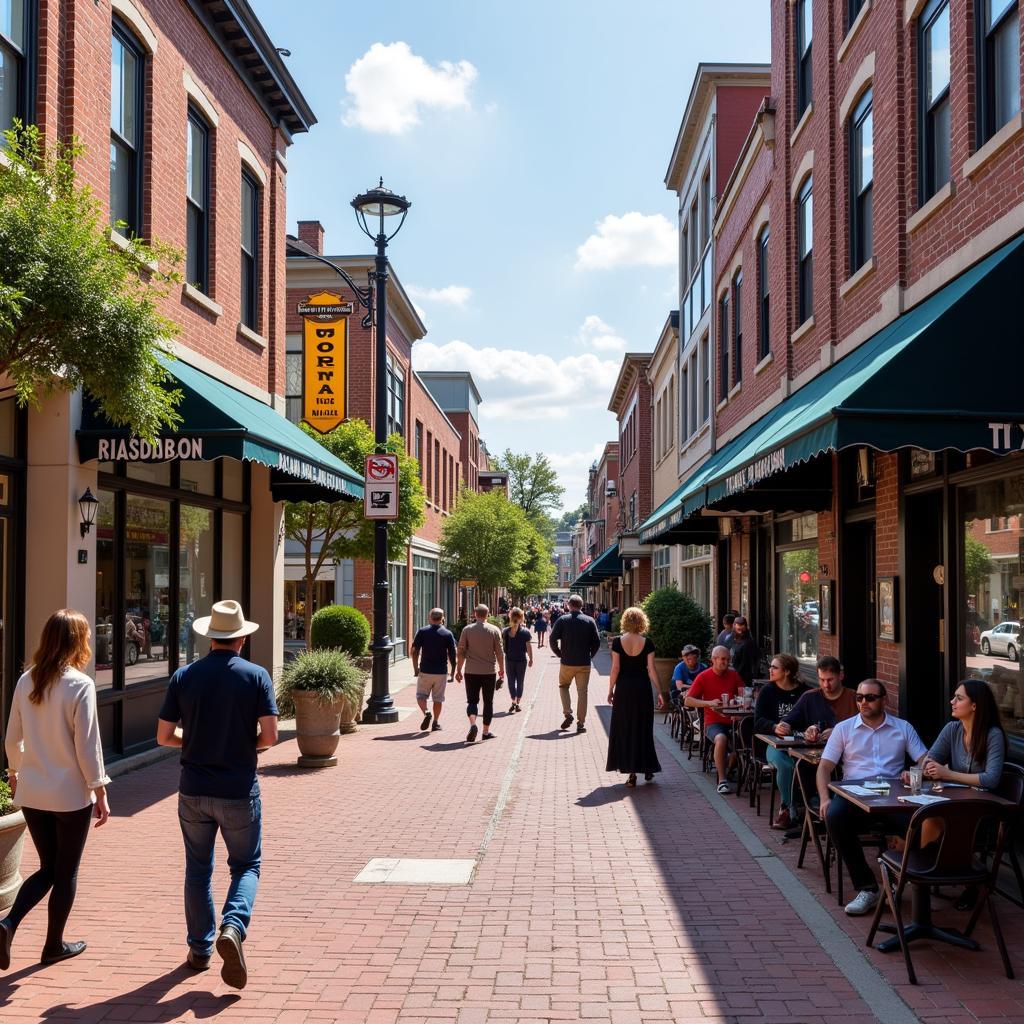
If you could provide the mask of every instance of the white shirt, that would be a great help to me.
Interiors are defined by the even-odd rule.
[[[842,763],[844,779],[866,779],[876,777],[895,778],[904,770],[906,755],[915,763],[928,751],[911,723],[886,713],[879,727],[873,728],[865,723],[861,715],[857,714],[852,718],[841,721],[834,727],[821,757],[835,764]]]
[[[16,685],[5,740],[5,748],[10,768],[18,774],[15,798],[16,806],[52,811],[75,811],[95,802],[94,789],[109,784],[104,765],[93,680],[81,672],[69,667],[50,688],[41,704],[34,704],[28,699],[33,686],[30,672],[23,674]]]

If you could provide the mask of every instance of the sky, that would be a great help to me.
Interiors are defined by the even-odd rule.
[[[612,0],[396,0],[359,6],[337,0],[249,0],[276,46],[292,51],[285,61],[319,121],[309,133],[296,136],[288,154],[288,230],[294,234],[299,219],[318,219],[326,228],[325,251],[333,255],[369,252],[370,244],[358,229],[349,201],[379,180],[413,202],[406,223],[388,248],[392,267],[420,312],[429,333],[413,347],[415,369],[469,369],[481,394],[480,429],[489,451],[544,452],[560,474],[566,509],[584,501],[588,468],[617,429],[607,406],[623,353],[652,351],[677,295],[676,197],[664,185],[665,173],[698,62],[768,62],[770,55],[768,0],[652,0],[632,5]]]

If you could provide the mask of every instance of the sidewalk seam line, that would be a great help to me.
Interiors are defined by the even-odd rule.
[[[854,941],[836,922],[788,866],[762,842],[736,811],[726,805],[703,772],[691,767],[673,740],[667,739],[661,731],[656,730],[657,741],[668,751],[695,787],[724,822],[786,900],[878,1020],[886,1024],[921,1024],[920,1019]]]

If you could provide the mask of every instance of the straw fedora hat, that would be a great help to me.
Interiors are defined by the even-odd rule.
[[[228,640],[250,635],[259,629],[259,624],[245,620],[241,605],[232,599],[213,603],[211,615],[198,618],[192,624],[193,631],[201,636],[213,639]]]

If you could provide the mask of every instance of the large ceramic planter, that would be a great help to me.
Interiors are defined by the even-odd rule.
[[[22,883],[22,879],[19,872],[26,827],[24,816],[20,810],[0,817],[0,912],[12,906]]]
[[[317,768],[336,766],[337,762],[335,752],[340,738],[339,727],[339,710],[337,702],[321,702],[313,692],[295,690],[293,696],[296,712],[296,736],[300,753],[297,763],[302,767]]]

